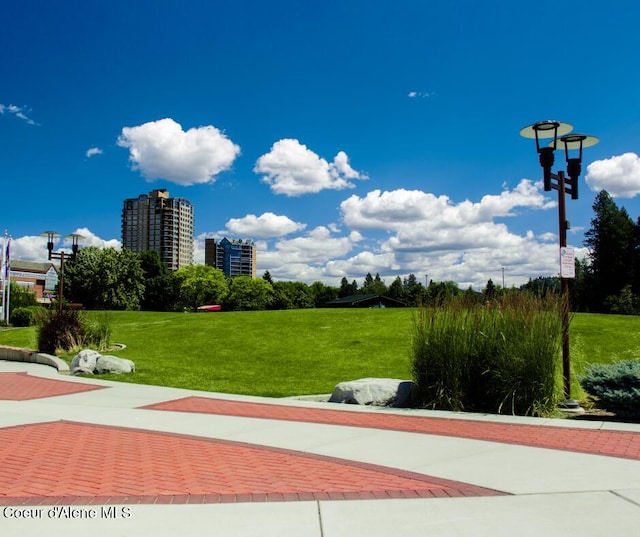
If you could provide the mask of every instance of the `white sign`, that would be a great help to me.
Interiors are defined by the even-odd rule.
[[[560,247],[560,278],[576,278],[575,269],[575,255],[574,248],[570,247]]]

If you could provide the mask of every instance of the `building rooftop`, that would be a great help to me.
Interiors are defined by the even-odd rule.
[[[57,272],[57,266],[50,262],[39,262],[25,261],[14,259],[10,260],[10,266],[11,270],[21,271],[26,272],[31,272],[45,274],[53,267]]]

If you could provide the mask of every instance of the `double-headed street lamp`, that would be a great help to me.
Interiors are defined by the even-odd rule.
[[[580,408],[578,403],[571,398],[569,330],[570,313],[569,280],[575,277],[575,260],[572,249],[567,249],[567,231],[570,227],[566,217],[565,194],[570,194],[573,199],[578,199],[578,179],[581,173],[582,149],[597,144],[599,139],[595,137],[582,134],[570,133],[573,129],[572,125],[552,120],[545,120],[523,128],[520,132],[521,136],[535,139],[540,164],[543,169],[544,191],[558,190],[559,243],[560,247],[560,274],[562,298],[562,346],[564,393],[566,400],[562,405],[569,410],[576,410]],[[555,158],[555,152],[559,149],[564,149],[567,168],[566,174],[562,171],[555,173],[551,171]],[[545,146],[540,145],[542,139],[544,144],[548,139],[552,141]]]
[[[48,260],[56,259],[60,261],[59,287],[58,306],[58,312],[62,311],[64,280],[64,266],[65,258],[73,260],[75,259],[79,248],[78,242],[82,237],[82,235],[74,234],[67,235],[66,237],[71,239],[72,243],[72,251],[70,254],[62,250],[59,252],[53,252],[54,244],[54,238],[60,237],[60,234],[54,231],[45,231],[40,235],[47,237]]]

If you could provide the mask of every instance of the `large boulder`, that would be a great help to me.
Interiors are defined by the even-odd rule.
[[[135,365],[131,360],[108,355],[103,355],[98,358],[94,372],[98,374],[111,373],[130,373],[135,371]]]
[[[336,385],[328,402],[380,406],[407,407],[410,403],[411,392],[415,383],[409,380],[404,380],[384,378],[366,378],[358,380],[343,382]]]
[[[95,369],[97,361],[101,354],[94,350],[86,349],[79,352],[72,360],[70,367],[72,374],[93,373]]]
[[[87,349],[80,352],[72,360],[70,368],[72,374],[91,374],[120,373],[130,373],[135,371],[135,364],[130,360],[108,355],[104,356],[94,350]]]

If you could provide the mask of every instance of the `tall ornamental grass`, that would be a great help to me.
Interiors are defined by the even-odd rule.
[[[412,345],[412,366],[418,404],[427,408],[527,415],[542,415],[551,412],[561,394],[561,379],[558,368],[560,360],[561,338],[560,301],[553,297],[540,298],[527,294],[516,293],[505,296],[502,300],[483,305],[470,304],[457,297],[439,305],[419,308],[415,318]]]

